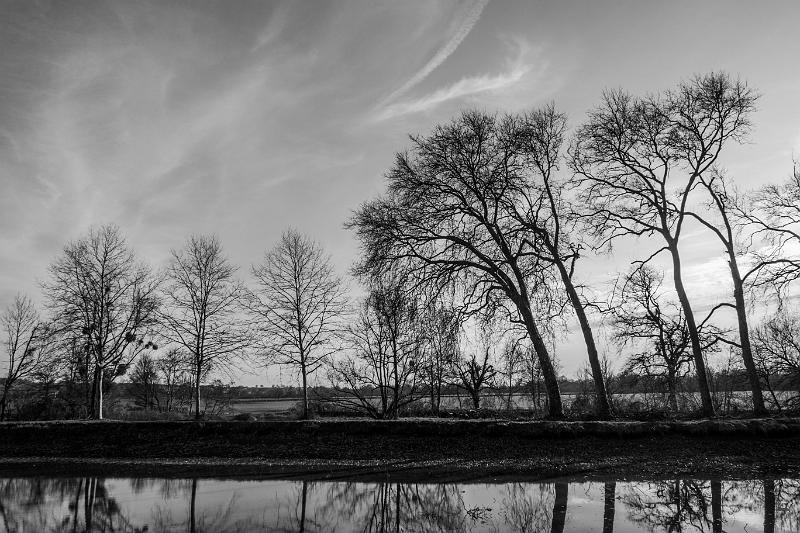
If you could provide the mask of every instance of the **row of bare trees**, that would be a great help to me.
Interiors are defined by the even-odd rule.
[[[621,300],[604,308],[613,315],[620,344],[633,343],[645,349],[631,360],[630,368],[664,366],[673,406],[675,382],[688,362],[693,369],[703,415],[714,415],[706,357],[723,342],[737,352],[747,376],[755,414],[765,414],[763,363],[759,372],[747,317],[753,313],[746,295],[770,285],[786,293],[799,273],[795,249],[800,209],[797,170],[789,183],[739,195],[720,165],[720,157],[729,144],[745,141],[758,96],[744,83],[722,73],[710,73],[682,82],[674,89],[639,98],[623,91],[609,91],[566,143],[566,118],[551,105],[528,113],[500,116],[470,110],[426,136],[411,136],[411,148],[399,154],[386,177],[387,193],[361,206],[348,223],[361,241],[363,256],[356,269],[360,275],[375,279],[397,270],[432,291],[458,288],[460,312],[470,315],[501,313],[523,330],[540,361],[551,417],[563,417],[563,406],[551,354],[543,337],[555,320],[569,311],[582,330],[598,416],[610,416],[610,403],[588,311],[599,308],[581,278],[580,261],[586,250],[608,251],[622,239],[641,237],[658,244],[651,253],[630,259],[635,268],[622,285]],[[681,245],[691,222],[707,230],[720,244],[730,272],[731,299],[715,306],[700,320],[686,286]],[[663,303],[662,274],[649,266],[665,253],[672,280],[672,303]],[[736,327],[732,332],[712,325],[711,316],[726,308],[735,311]]]
[[[225,255],[217,237],[191,236],[181,250],[173,250],[167,267],[159,273],[139,262],[116,225],[91,229],[87,236],[68,244],[50,266],[50,278],[42,284],[48,319],[42,318],[29,298],[20,295],[2,316],[7,340],[7,371],[0,400],[0,418],[4,417],[9,391],[19,380],[37,380],[42,373],[57,373],[83,385],[86,417],[103,418],[103,395],[113,381],[126,374],[135,360],[135,376],[147,407],[160,397],[150,392],[166,386],[166,410],[177,406],[175,392],[190,384],[192,401],[191,412],[201,417],[201,386],[212,375],[231,373],[246,359],[297,366],[306,392],[307,378],[331,352],[334,323],[345,311],[344,286],[320,246],[292,229],[284,233],[279,244],[265,255],[263,263],[252,268],[257,287],[251,291],[236,276],[237,270]],[[170,349],[163,358],[154,357],[160,343]]]
[[[775,389],[800,376],[800,329],[788,303],[800,271],[800,174],[796,169],[789,182],[739,194],[720,164],[724,148],[745,140],[758,96],[744,83],[719,72],[691,78],[674,89],[643,97],[612,90],[570,135],[565,116],[551,104],[529,112],[499,116],[471,110],[424,136],[413,136],[386,176],[387,192],[357,209],[346,224],[358,237],[363,254],[352,270],[368,294],[351,307],[346,286],[319,243],[290,229],[251,271],[253,286],[245,286],[215,237],[193,235],[160,272],[139,261],[116,226],[103,226],[68,244],[50,266],[49,279],[42,284],[47,318],[41,318],[31,301],[22,295],[5,312],[7,371],[0,400],[0,417],[4,417],[10,388],[26,380],[80,382],[86,417],[103,418],[103,392],[137,360],[165,345],[191,381],[193,414],[201,416],[201,385],[215,375],[236,370],[243,360],[288,365],[297,371],[303,386],[303,413],[308,416],[310,379],[321,369],[346,401],[376,416],[393,417],[422,389],[436,408],[447,385],[457,384],[479,403],[479,391],[499,372],[480,343],[466,341],[465,325],[502,323],[504,334],[534,356],[550,417],[563,417],[564,409],[553,352],[560,333],[578,323],[598,417],[612,416],[607,367],[599,353],[596,324],[610,323],[618,347],[634,352],[624,368],[663,379],[671,408],[676,408],[678,383],[691,371],[703,415],[714,415],[707,356],[727,348],[742,362],[756,415],[768,411],[762,388],[777,402]],[[689,226],[718,242],[729,271],[731,295],[701,318],[695,311],[706,303],[690,299],[681,255]],[[623,239],[643,238],[643,254],[630,257],[632,267],[612,288],[588,285],[587,260],[612,251]],[[757,296],[775,294],[779,314],[757,327],[750,324]],[[718,314],[732,311],[735,327],[722,327]],[[511,349],[503,364],[520,357]]]

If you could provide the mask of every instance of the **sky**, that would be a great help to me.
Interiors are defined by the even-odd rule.
[[[800,148],[800,40],[796,35],[800,4],[795,1],[744,2],[727,0],[657,2],[643,1],[333,1],[329,2],[207,1],[19,1],[0,1],[0,306],[4,306],[20,291],[38,298],[38,284],[47,278],[47,266],[67,242],[83,235],[91,225],[118,223],[139,256],[158,267],[193,233],[216,233],[243,277],[290,225],[322,242],[342,275],[358,256],[358,244],[342,223],[363,202],[380,194],[395,153],[408,145],[408,134],[423,134],[467,108],[502,113],[530,109],[552,101],[568,115],[572,127],[579,125],[607,88],[622,88],[639,95],[666,89],[695,74],[724,69],[761,93],[749,143],[728,149],[722,162],[742,190],[785,179]],[[709,235],[697,229],[683,243],[689,289],[699,307],[708,307],[727,294],[721,250]],[[630,253],[593,261],[579,274],[589,284],[602,286],[628,264]],[[565,373],[572,374],[584,360],[578,342],[567,337],[557,349]],[[625,243],[617,250],[632,252],[649,243]]]

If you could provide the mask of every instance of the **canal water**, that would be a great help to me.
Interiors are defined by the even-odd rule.
[[[0,479],[0,532],[238,532],[261,531],[286,532],[606,532],[779,532],[800,531],[800,480],[784,479],[717,481],[684,479],[655,481],[577,482],[524,482],[485,484],[425,484],[251,480],[30,477]]]

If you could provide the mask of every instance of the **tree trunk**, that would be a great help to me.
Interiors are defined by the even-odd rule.
[[[615,502],[616,482],[606,482],[604,485],[604,504],[603,527],[603,533],[613,533],[615,513]]]
[[[568,483],[564,482],[557,482],[555,485],[555,496],[553,508],[553,515],[551,527],[551,533],[563,533],[566,519],[568,496]]]
[[[742,358],[749,379],[752,396],[754,415],[759,416],[764,416],[768,414],[764,401],[757,369],[753,357],[745,304],[743,283],[739,272],[734,249],[728,248],[729,262],[734,288],[734,292]]]
[[[305,363],[302,363],[301,366],[302,381],[303,391],[303,411],[302,418],[305,420],[309,418],[309,406],[307,388],[307,371]]]
[[[711,417],[715,415],[702,348],[698,331],[691,305],[682,280],[680,255],[676,243],[670,243],[669,248],[672,256],[674,284],[685,318],[691,342],[699,392],[702,406],[701,411],[704,416]]]
[[[667,378],[668,396],[668,402],[670,409],[674,412],[678,412],[677,393],[677,378],[674,372],[670,370]]]
[[[103,419],[103,379],[104,369],[102,366],[100,369],[100,375],[98,391],[98,419],[101,420]]]
[[[4,421],[6,416],[8,392],[10,388],[10,383],[7,377],[3,385],[2,393],[2,397],[0,397],[0,421]]]
[[[89,393],[91,397],[87,398],[88,408],[88,416],[91,420],[96,418],[96,400],[97,392],[98,372],[98,368],[95,366],[93,370],[92,378],[92,382]],[[87,369],[87,375],[88,373],[88,368]]]
[[[393,420],[399,418],[399,408],[400,386],[398,360],[398,351],[397,340],[393,336],[392,343],[393,371],[393,377],[394,381],[392,389],[393,391],[392,416]]]
[[[471,397],[473,404],[473,406],[476,411],[480,409],[480,393],[479,389],[475,388],[471,393]]]
[[[200,380],[201,378],[200,373],[200,369],[198,366],[196,377],[195,375],[194,390],[194,412],[195,410],[194,418],[197,420],[201,419],[200,404]]]
[[[563,418],[563,407],[556,374],[546,346],[541,336],[533,318],[532,312],[528,306],[519,306],[522,313],[522,318],[532,343],[539,362],[545,387],[548,397],[548,415],[550,418],[557,419]]]
[[[602,419],[607,419],[612,416],[601,365],[592,330],[582,302],[563,262],[559,260],[556,262],[563,282],[580,325],[586,347],[594,384],[596,401],[596,408],[598,416]]]

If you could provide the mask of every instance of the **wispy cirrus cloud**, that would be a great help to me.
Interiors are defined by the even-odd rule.
[[[373,119],[379,121],[413,113],[417,113],[429,110],[445,102],[478,94],[506,89],[518,83],[531,73],[541,76],[547,68],[547,63],[539,58],[539,50],[531,46],[527,41],[520,39],[509,40],[509,47],[513,49],[514,53],[506,63],[506,67],[501,73],[465,77],[449,85],[417,98],[402,100],[379,107]]]
[[[449,37],[445,43],[426,64],[401,86],[390,94],[380,102],[379,107],[383,107],[405,94],[421,82],[447,59],[458,47],[477,23],[483,11],[489,0],[479,0],[465,4],[450,26]]]

